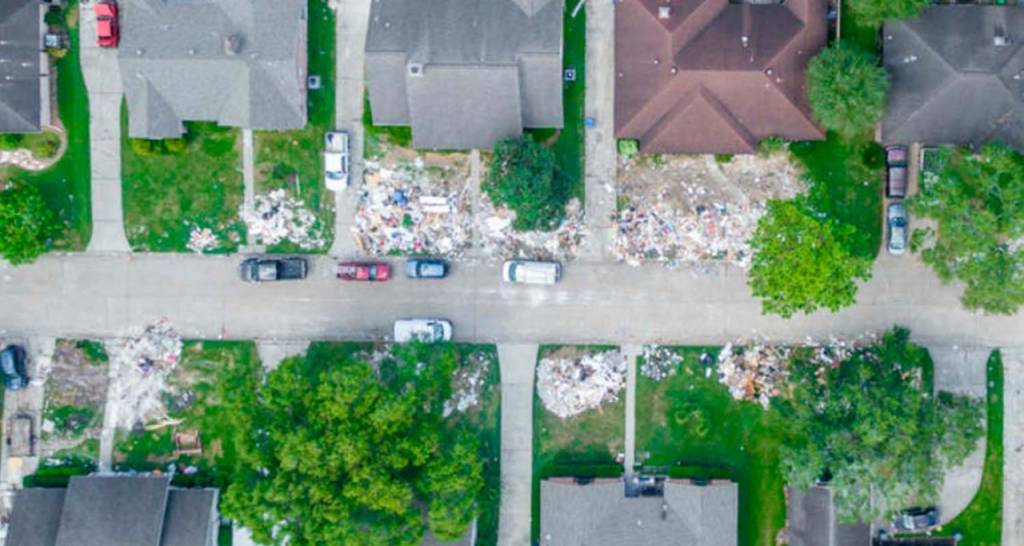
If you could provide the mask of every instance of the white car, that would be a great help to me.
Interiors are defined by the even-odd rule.
[[[350,147],[349,134],[343,131],[325,133],[324,154],[324,173],[326,185],[329,190],[337,192],[345,190],[348,186],[350,181]]]
[[[443,319],[403,319],[395,321],[393,329],[393,341],[400,343],[419,341],[430,343],[452,340],[453,328],[451,322]]]

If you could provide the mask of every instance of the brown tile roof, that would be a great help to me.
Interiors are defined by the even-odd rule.
[[[826,0],[788,0],[783,4],[757,5],[731,3],[727,0],[620,0],[616,7],[616,46],[615,137],[639,139],[643,153],[754,153],[760,140],[774,135],[790,140],[823,139],[824,133],[813,123],[805,92],[804,69],[808,61],[827,43]],[[667,5],[669,18],[659,17]]]

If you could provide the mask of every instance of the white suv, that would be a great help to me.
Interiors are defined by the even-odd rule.
[[[343,131],[325,133],[324,154],[324,173],[326,185],[329,190],[337,192],[345,190],[349,184],[350,178],[350,153],[349,134]]]

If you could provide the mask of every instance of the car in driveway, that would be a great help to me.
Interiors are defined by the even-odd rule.
[[[30,381],[26,370],[26,352],[23,347],[16,345],[9,345],[0,352],[0,373],[2,373],[5,385],[8,390],[20,390],[26,387]]]
[[[308,271],[308,265],[305,258],[297,257],[271,258],[261,258],[253,257],[245,260],[241,263],[239,273],[242,280],[251,283],[255,283],[305,279]]]
[[[909,235],[907,211],[905,205],[901,202],[896,202],[889,205],[887,211],[888,239],[887,247],[890,254],[897,255],[903,254],[907,249]]]
[[[450,321],[442,319],[432,319],[420,318],[418,319],[403,319],[395,321],[393,327],[393,340],[398,343],[417,341],[432,343],[452,340],[453,328]]]
[[[908,177],[908,151],[906,146],[898,145],[894,145],[886,147],[886,195],[891,198],[901,198],[905,197],[907,193]]]
[[[914,507],[902,511],[893,518],[893,527],[898,531],[926,531],[938,525],[939,521],[939,513],[937,507]]]
[[[328,189],[336,192],[345,190],[348,186],[350,181],[350,144],[349,133],[342,131],[325,132],[324,141],[324,172],[325,182]]]
[[[104,48],[117,48],[119,41],[119,32],[118,9],[117,4],[112,1],[101,1],[94,4],[94,11],[97,22],[96,26],[97,30],[97,45]]]
[[[391,276],[391,268],[389,264],[377,262],[354,262],[350,261],[339,263],[336,275],[338,279],[349,281],[381,282],[389,280]]]
[[[405,273],[408,278],[417,279],[439,279],[447,277],[449,270],[449,264],[446,260],[440,259],[411,259],[406,261],[405,266]]]

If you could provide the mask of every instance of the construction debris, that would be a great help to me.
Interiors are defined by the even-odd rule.
[[[660,381],[668,377],[675,375],[683,361],[682,356],[676,351],[670,348],[657,345],[644,345],[641,353],[642,363],[640,372],[644,376],[656,381]]]
[[[487,195],[483,194],[480,199],[480,209],[475,226],[479,233],[483,253],[488,256],[502,259],[523,258],[547,260],[567,260],[575,257],[587,234],[584,228],[583,209],[578,199],[573,198],[566,206],[566,217],[558,228],[549,232],[539,231],[520,232],[513,229],[512,225],[515,219],[515,212],[505,207],[496,207]]]
[[[288,241],[306,250],[324,247],[326,242],[318,225],[318,217],[306,207],[302,201],[289,197],[285,189],[276,189],[268,193],[255,196],[255,201],[251,211],[243,205],[240,215],[246,225],[250,240],[253,244],[274,245],[283,241]]]
[[[470,409],[479,406],[491,360],[488,354],[479,351],[470,356],[456,372],[453,378],[453,391],[452,398],[444,403],[443,416],[447,417],[456,412],[463,413]]]
[[[574,416],[594,408],[598,408],[604,403],[617,401],[619,393],[626,384],[627,362],[623,354],[617,351],[579,353],[571,348],[551,354],[540,361],[537,371],[537,384],[538,394],[546,409],[563,419]]]
[[[186,244],[188,249],[196,253],[201,254],[205,252],[214,250],[219,247],[219,242],[216,236],[210,228],[200,228],[197,226],[191,229],[189,242]]]
[[[137,423],[145,423],[165,418],[164,395],[167,390],[167,378],[179,363],[183,346],[181,338],[175,333],[166,320],[161,320],[146,328],[140,336],[121,341],[112,353],[110,399],[116,406],[115,415],[118,428],[132,429]]]

